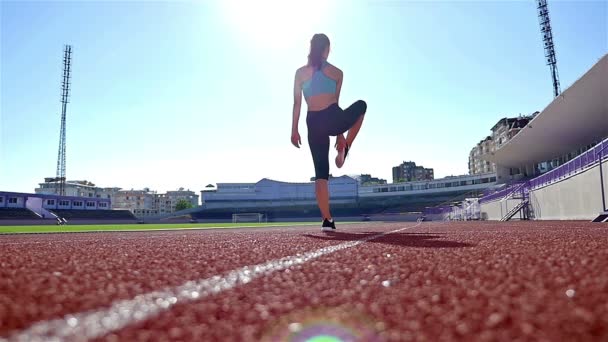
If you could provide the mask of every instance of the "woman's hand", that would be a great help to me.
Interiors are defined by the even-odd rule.
[[[298,148],[300,148],[301,142],[301,138],[298,131],[296,130],[292,130],[291,141],[294,146]]]

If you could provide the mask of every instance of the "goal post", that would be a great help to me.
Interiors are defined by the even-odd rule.
[[[267,216],[262,213],[235,213],[233,214],[232,215],[232,223],[266,223],[267,221]]]

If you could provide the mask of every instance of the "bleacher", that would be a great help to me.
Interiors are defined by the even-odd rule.
[[[227,220],[231,219],[233,213],[237,213],[241,212],[246,213],[255,212],[264,213],[268,220],[277,220],[295,218],[313,218],[321,216],[320,211],[316,205],[310,205],[308,206],[296,206],[267,208],[240,208],[233,211],[229,211],[225,209],[213,209],[201,210],[190,213],[192,219],[200,219]],[[379,207],[352,205],[338,204],[331,207],[331,212],[334,217],[355,217],[371,215],[383,214],[391,207],[377,206]],[[394,211],[400,211],[394,208]]]
[[[51,212],[60,217],[64,218],[68,220],[80,219],[91,220],[136,220],[135,216],[128,210],[89,210],[67,209],[52,209]]]
[[[484,203],[507,198],[517,192],[528,192],[532,190],[546,186],[577,174],[584,171],[588,168],[599,164],[600,155],[603,151],[608,149],[608,139],[605,139],[589,150],[581,154],[560,166],[550,171],[531,179],[525,179],[506,184],[502,189],[491,193],[484,191],[484,196],[480,199],[480,203]]]
[[[5,220],[24,219],[40,219],[40,217],[33,212],[25,208],[0,208],[0,220],[5,219]]]
[[[531,189],[539,188],[553,183],[581,172],[590,167],[599,164],[600,159],[607,160],[606,155],[608,155],[608,137],[589,150],[581,154],[564,164],[542,175],[531,180],[529,185]]]

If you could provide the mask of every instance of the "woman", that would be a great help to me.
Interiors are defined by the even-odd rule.
[[[330,212],[328,183],[329,173],[329,158],[330,136],[336,136],[336,142],[335,146],[338,151],[335,161],[337,167],[341,168],[350,149],[361,127],[367,107],[366,103],[360,99],[344,110],[338,105],[344,72],[327,62],[330,45],[328,37],[324,34],[315,34],[311,41],[307,64],[296,71],[294,85],[294,98],[291,143],[298,148],[302,145],[298,129],[302,94],[304,94],[308,109],[306,121],[308,130],[308,140],[313,159],[315,171],[315,191],[318,205],[322,215],[322,231],[334,231],[336,227]],[[343,133],[348,132],[345,139]]]

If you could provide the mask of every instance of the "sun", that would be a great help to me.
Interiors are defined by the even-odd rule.
[[[221,13],[227,24],[243,38],[259,45],[275,45],[279,42],[300,41],[308,39],[321,28],[331,11],[332,1],[310,0],[304,2],[272,0],[249,1],[233,0],[221,0],[217,2]]]

